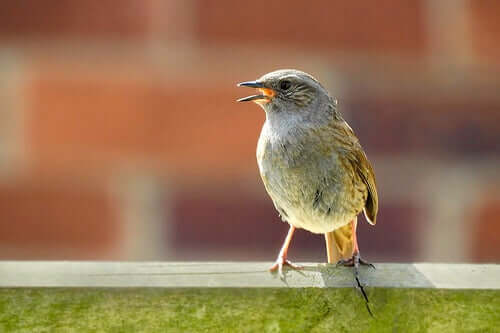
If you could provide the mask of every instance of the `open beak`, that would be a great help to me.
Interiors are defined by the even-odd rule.
[[[243,102],[250,101],[263,102],[267,103],[268,102],[274,97],[275,93],[272,89],[265,88],[263,84],[261,82],[255,81],[245,81],[247,82],[242,82],[237,84],[238,87],[246,87],[255,88],[261,93],[259,94],[253,95],[241,98],[236,101],[238,102]]]

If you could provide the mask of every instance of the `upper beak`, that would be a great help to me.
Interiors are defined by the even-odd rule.
[[[241,102],[259,100],[265,100],[269,101],[270,99],[274,94],[274,92],[270,89],[264,87],[263,83],[256,81],[245,81],[247,82],[242,82],[237,84],[238,87],[245,87],[258,88],[261,93],[261,94],[244,97],[237,100],[237,102]]]
[[[242,82],[237,84],[238,87],[243,87],[260,88],[264,88],[263,84],[261,82],[255,81],[245,81],[247,82]]]

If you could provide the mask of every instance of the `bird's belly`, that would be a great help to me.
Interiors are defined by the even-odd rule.
[[[262,175],[268,192],[283,219],[295,227],[304,229],[314,233],[326,233],[348,224],[358,214],[351,206],[342,181],[335,183],[335,179],[331,177],[333,170],[325,171],[330,177],[330,185],[325,189],[323,173],[312,165],[302,168],[281,168],[265,169]]]
[[[307,203],[291,206],[284,202],[282,204],[278,198],[274,203],[280,205],[281,209],[285,211],[287,215],[284,219],[290,224],[298,228],[304,229],[314,233],[324,233],[332,231],[341,227],[349,223],[354,217],[352,214],[342,214],[332,208],[328,213],[309,207],[311,203]],[[275,197],[272,194],[271,197]]]

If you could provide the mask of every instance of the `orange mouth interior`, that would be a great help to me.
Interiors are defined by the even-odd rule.
[[[264,95],[271,98],[275,96],[275,91],[271,89],[265,88],[258,88],[259,91]]]
[[[259,104],[262,103],[269,103],[270,101],[275,95],[276,94],[274,90],[266,88],[258,88],[257,90],[263,95],[269,98],[264,99],[259,99],[254,101],[254,102]]]

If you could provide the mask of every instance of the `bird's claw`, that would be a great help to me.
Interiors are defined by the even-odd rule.
[[[339,266],[354,267],[357,273],[357,269],[360,265],[364,266],[368,266],[374,269],[376,269],[374,265],[373,264],[362,259],[359,254],[354,254],[351,258],[347,259],[343,259],[339,260],[336,264],[337,268]]]
[[[297,265],[286,259],[282,257],[278,257],[278,258],[274,264],[268,269],[272,272],[275,272],[277,269],[279,275],[282,280],[284,280],[283,268],[284,266],[288,266],[292,268],[293,269],[299,270],[303,268],[302,266],[298,265]]]

